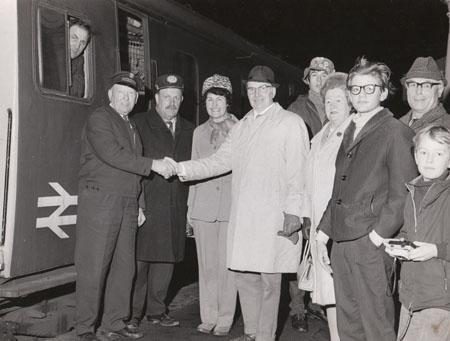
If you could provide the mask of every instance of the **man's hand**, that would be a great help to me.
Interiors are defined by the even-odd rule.
[[[143,209],[140,207],[139,206],[138,213],[138,227],[142,226],[146,220],[146,218],[144,214]]]
[[[169,157],[165,157],[164,160],[166,162],[171,165],[171,166],[175,171],[176,174],[179,174],[181,171],[181,169],[179,165],[176,161]]]
[[[277,235],[289,239],[294,245],[298,242],[299,238],[297,231],[301,230],[301,224],[300,219],[298,216],[290,214],[283,212],[284,217],[283,230],[277,232]]]
[[[168,179],[174,175],[176,174],[176,170],[171,163],[168,162],[164,160],[153,160],[152,166],[152,170],[157,173],[161,175],[166,179]]]
[[[409,251],[409,260],[414,261],[425,261],[435,257],[437,257],[437,248],[436,244],[422,242],[414,241],[414,243],[418,247]]]
[[[318,239],[316,244],[317,248],[317,252],[320,264],[329,274],[332,274],[332,269],[330,265],[331,263],[329,258],[328,253],[327,245]]]
[[[308,240],[310,236],[311,225],[311,221],[310,218],[306,217],[303,217],[302,231],[303,237],[304,239]]]

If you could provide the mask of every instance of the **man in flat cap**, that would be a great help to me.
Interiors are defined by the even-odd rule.
[[[143,200],[138,203],[141,190],[141,176],[150,174],[152,170],[167,177],[172,173],[164,162],[141,156],[142,148],[137,131],[128,119],[128,115],[132,110],[138,98],[137,87],[137,80],[134,74],[127,72],[119,72],[112,77],[108,95],[110,104],[96,110],[88,119],[82,131],[81,142],[81,167],[79,175],[79,186],[75,262],[77,272],[76,295],[76,331],[81,341],[96,341],[97,336],[103,340],[115,340],[123,338],[140,338],[144,334],[128,329],[123,321],[129,316],[130,295],[135,268],[135,237],[138,225],[142,224],[145,218],[142,210]]]
[[[442,125],[450,129],[450,117],[441,102],[442,95],[447,82],[434,59],[431,57],[417,57],[407,73],[401,80],[402,85],[406,88],[407,98],[408,103],[411,109],[407,114],[399,119],[416,132],[417,132],[429,124]]]
[[[166,179],[156,174],[152,174],[144,179],[144,189],[146,206],[145,215],[147,219],[143,227],[138,231],[136,255],[137,261],[137,273],[133,293],[132,318],[129,324],[130,328],[136,328],[144,314],[148,321],[167,327],[176,326],[180,323],[168,315],[165,302],[175,263],[182,261],[184,257],[188,188],[186,184],[181,183],[177,177]],[[179,110],[183,97],[183,79],[177,74],[165,74],[158,77],[155,82],[155,100],[156,106],[149,111],[135,115],[134,119],[142,138],[144,156],[152,158],[161,158],[168,156],[178,161],[189,160],[191,156],[192,138],[194,125],[180,116]]]
[[[329,74],[335,71],[334,64],[330,59],[323,57],[314,57],[311,61],[309,67],[305,68],[303,76],[303,82],[309,86],[309,91],[307,95],[300,94],[297,98],[288,108],[288,110],[297,114],[304,120],[308,130],[309,139],[311,140],[314,135],[319,132],[325,122],[326,118],[324,102],[320,94],[323,82]],[[289,282],[289,289],[291,301],[290,304],[290,314],[292,326],[295,329],[302,332],[308,331],[307,312],[305,299],[308,299],[303,290],[299,289],[297,280],[294,275]],[[310,304],[310,311],[320,316],[322,311],[319,305]],[[309,234],[307,231],[303,231],[306,239]]]
[[[281,284],[281,274],[286,272],[295,273],[298,267],[301,250],[298,231],[301,227],[300,219],[304,196],[302,174],[309,147],[308,134],[305,124],[299,116],[285,110],[277,103],[273,101],[278,85],[275,81],[273,72],[268,66],[255,66],[250,72],[246,83],[247,93],[252,110],[231,129],[227,138],[216,153],[206,158],[183,162],[175,166],[180,177],[185,180],[195,180],[215,176],[232,171],[231,211],[228,229],[227,250],[227,267],[236,271],[235,279],[238,290],[244,321],[245,334],[233,340],[250,341],[270,341],[275,340]]]

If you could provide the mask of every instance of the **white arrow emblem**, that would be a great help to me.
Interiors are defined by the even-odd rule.
[[[69,236],[62,230],[60,226],[65,225],[75,225],[77,216],[75,215],[60,216],[63,211],[68,207],[72,205],[77,205],[77,195],[72,196],[66,191],[63,188],[59,183],[53,182],[49,182],[49,184],[60,196],[56,196],[38,197],[38,207],[43,207],[60,206],[48,217],[36,219],[36,229],[44,228],[48,228],[57,235],[61,239],[69,238]]]

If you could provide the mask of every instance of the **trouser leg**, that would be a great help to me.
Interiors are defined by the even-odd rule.
[[[298,288],[298,282],[295,274],[287,274],[287,278],[289,279],[289,287],[290,301],[289,305],[290,311],[289,313],[291,316],[296,315],[302,315],[306,313],[305,304],[305,291]],[[302,242],[305,243],[305,239],[301,239]],[[301,260],[300,258],[299,264]]]
[[[146,310],[148,315],[158,315],[166,312],[166,306],[165,301],[172,276],[174,267],[174,263],[161,263],[151,262],[149,269],[148,281],[147,302],[147,306]]]
[[[256,273],[236,272],[235,275],[236,282],[244,323],[244,330],[246,334],[255,335],[257,332],[259,315],[262,298],[262,294],[260,274]]]
[[[136,261],[136,273],[133,292],[132,301],[132,318],[135,319],[140,320],[144,312],[147,296],[147,290],[149,278],[149,262],[140,261]]]
[[[419,340],[432,341],[437,341],[450,340],[450,311],[436,308],[429,308],[414,312],[412,316],[410,316],[409,312],[403,305],[401,309],[398,337],[397,341],[415,341]]]
[[[124,199],[124,212],[121,224],[119,235],[117,239],[115,250],[107,280],[104,302],[104,310],[102,324],[102,328],[109,330],[120,330],[125,326],[124,321],[129,318],[130,310],[130,302],[133,278],[135,273],[135,242],[137,227],[137,220],[138,212],[137,199],[131,198]]]
[[[339,252],[333,254],[332,259],[336,291],[338,328],[341,340],[363,340],[372,341],[383,340],[390,341],[395,339],[394,323],[395,319],[394,306],[392,296],[388,289],[388,276],[392,263],[382,248],[376,248],[369,238],[365,236],[357,240],[339,243],[335,243]],[[336,285],[336,279],[340,282]]]
[[[217,248],[218,260],[217,264],[218,272],[217,293],[216,300],[218,303],[218,311],[217,326],[219,327],[230,328],[233,322],[235,312],[237,295],[237,289],[235,281],[235,272],[228,269],[226,265],[226,255],[228,222],[217,222],[219,227],[218,234],[218,243]]]
[[[119,198],[114,196],[91,191],[83,188],[79,196],[79,202],[77,222],[75,256],[75,264],[77,273],[76,290],[76,330],[78,335],[90,332],[95,332],[95,328],[98,323],[100,309],[106,278],[114,250],[115,243],[119,233],[122,209],[118,205]]]
[[[212,327],[217,324],[218,312],[218,302],[217,298],[219,294],[218,289],[219,284],[218,279],[218,231],[218,224],[209,222],[194,220],[193,225],[196,244],[199,278],[199,289],[200,315],[202,323],[210,325]]]

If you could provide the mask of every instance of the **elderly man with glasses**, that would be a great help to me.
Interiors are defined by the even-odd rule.
[[[450,117],[443,106],[441,102],[442,95],[447,82],[442,73],[439,69],[435,61],[432,57],[418,57],[414,62],[406,75],[402,78],[401,82],[406,89],[408,103],[411,109],[407,114],[399,119],[416,132],[417,132],[426,126],[431,124],[442,125],[450,129]]]

